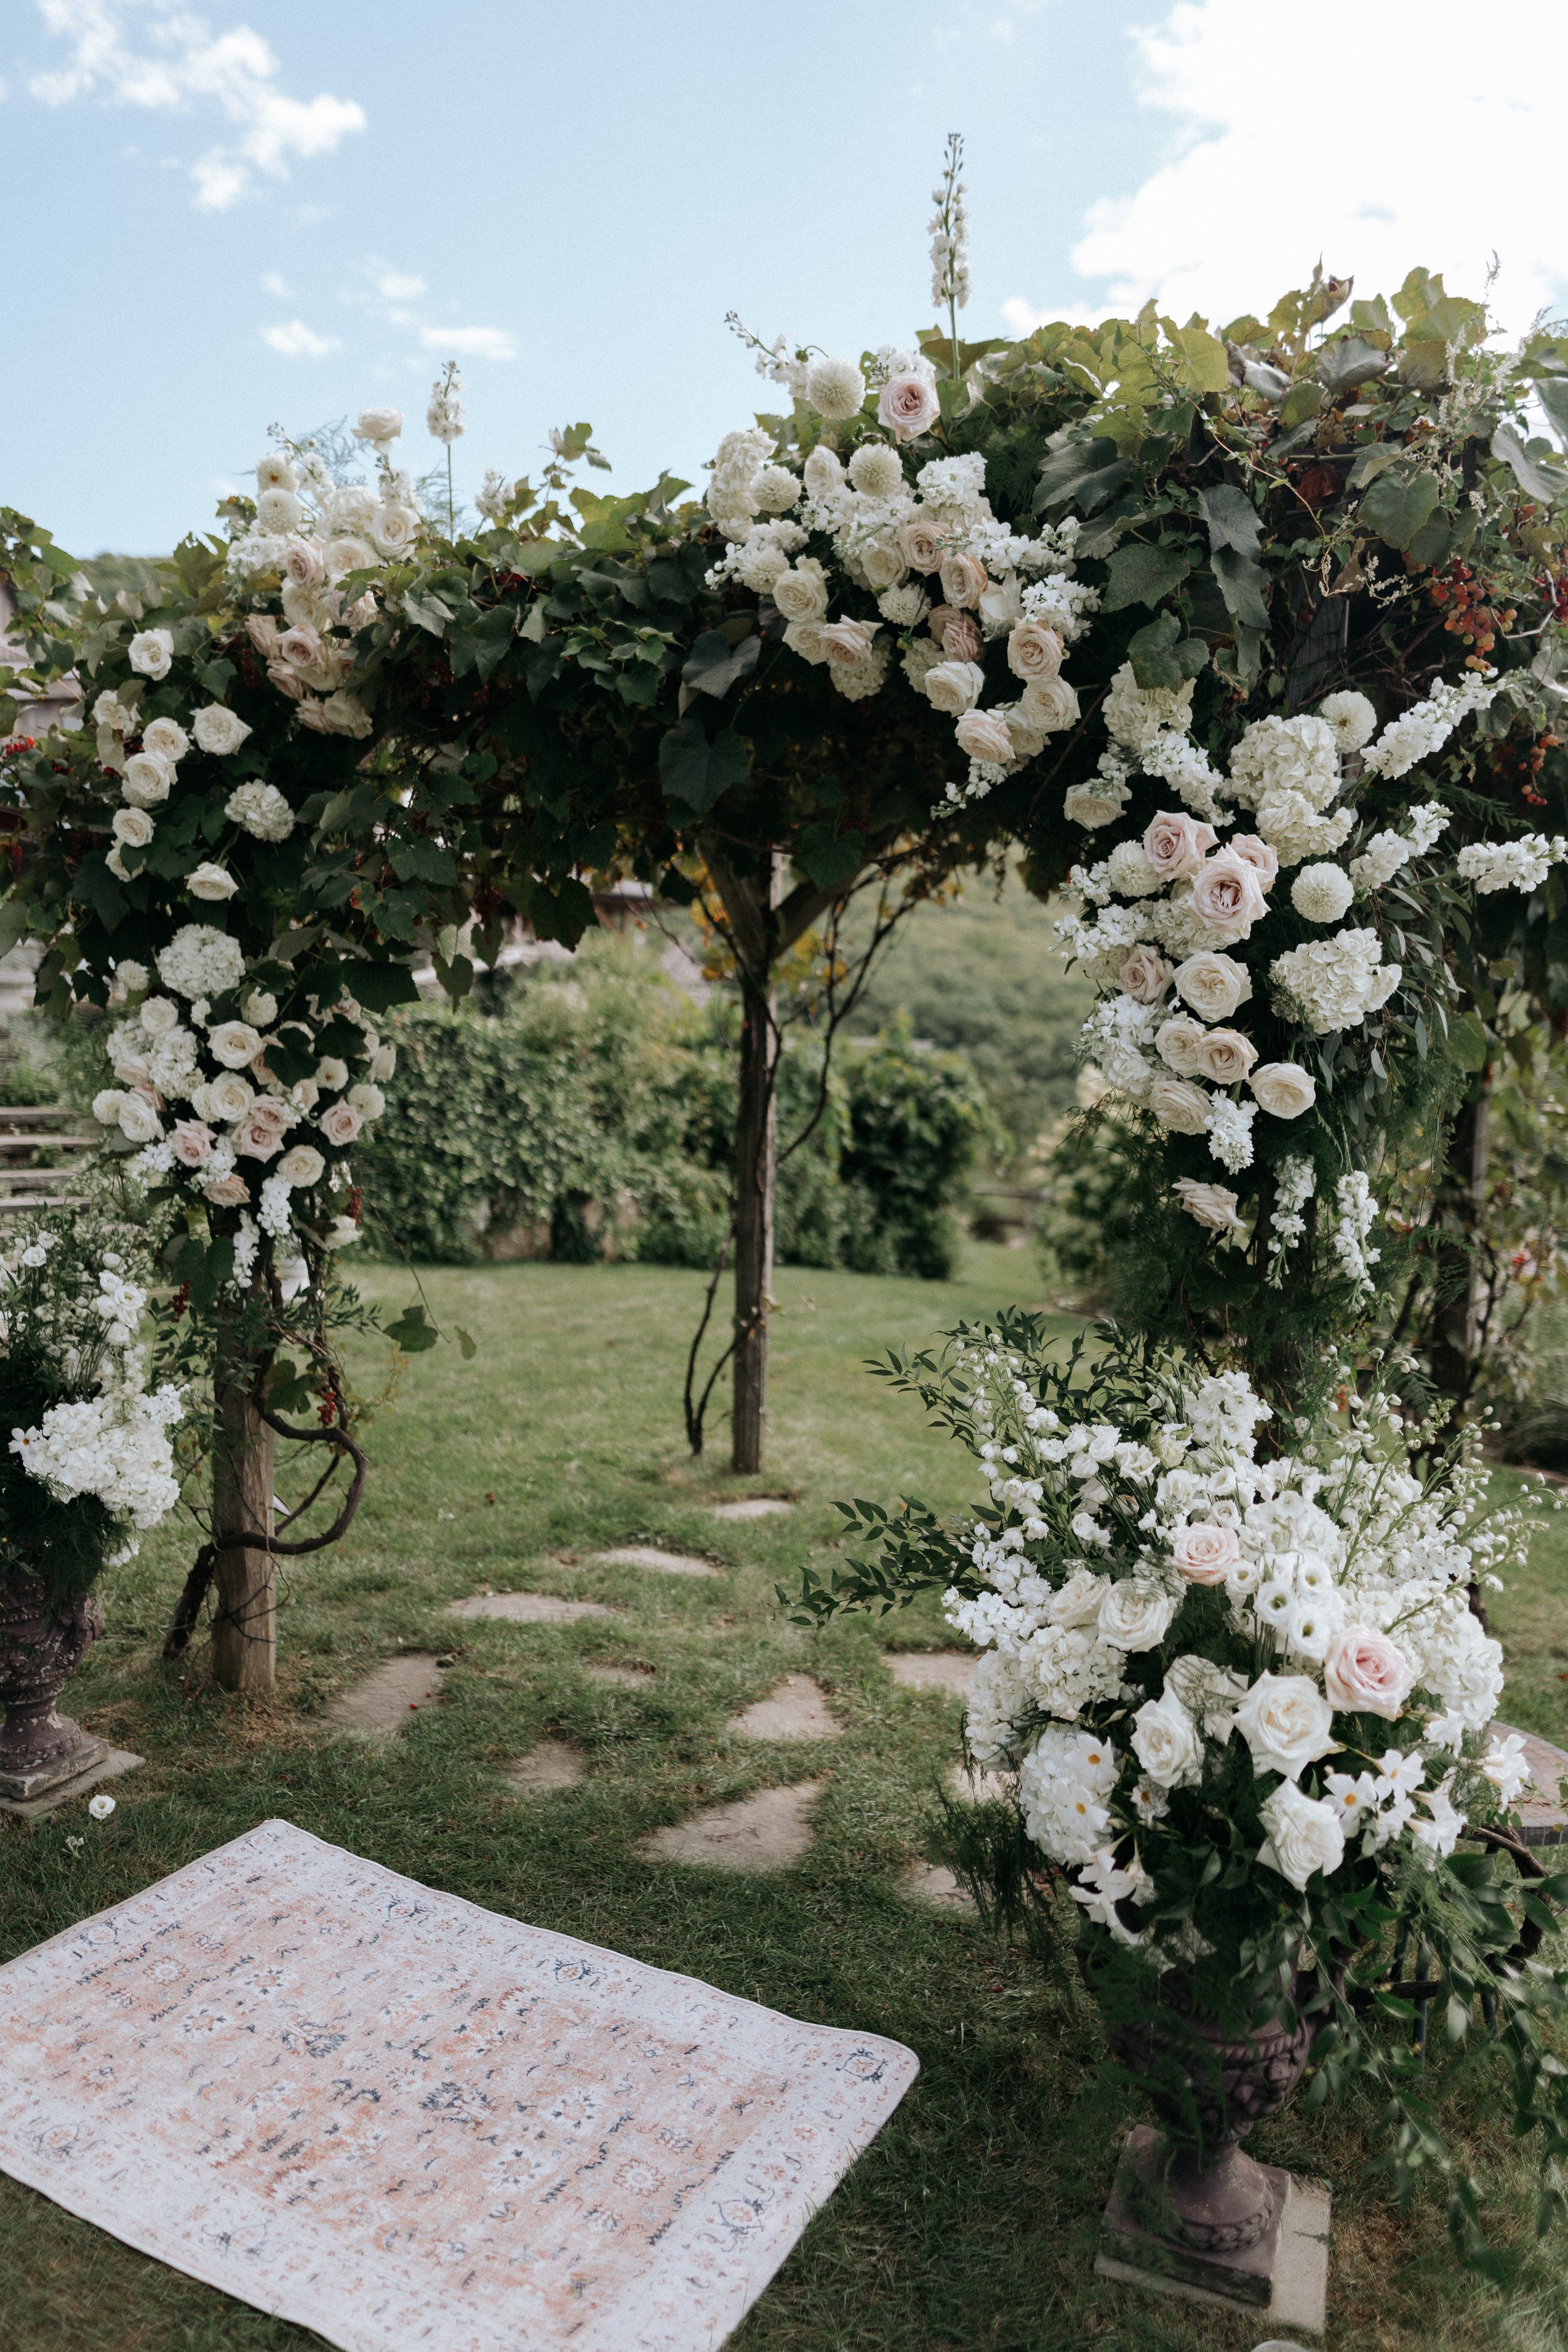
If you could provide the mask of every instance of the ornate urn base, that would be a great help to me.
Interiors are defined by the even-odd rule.
[[[107,1745],[57,1711],[58,1697],[103,1627],[97,1598],[87,1592],[51,1608],[41,1580],[14,1573],[0,1583],[0,1697],[6,1714],[0,1734],[0,1797],[16,1801],[35,1800],[92,1771],[110,1752]]]
[[[1145,2077],[1163,2128],[1139,2127],[1127,2143],[1103,2226],[1099,2267],[1104,2274],[1170,2287],[1283,2316],[1278,2299],[1283,2264],[1326,2275],[1326,2194],[1246,2155],[1241,2143],[1254,2125],[1281,2109],[1305,2069],[1314,2029],[1305,2019],[1290,2032],[1274,2024],[1242,2036],[1191,2015],[1187,1987],[1168,1977],[1147,2021],[1109,2027],[1110,2053],[1129,2071]],[[1305,2205],[1322,2215],[1301,2244]],[[1311,2332],[1312,2311],[1296,2310],[1292,2318]],[[1321,2302],[1321,2281],[1308,2294],[1308,2303]]]

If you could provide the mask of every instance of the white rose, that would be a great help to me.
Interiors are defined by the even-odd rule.
[[[420,518],[416,510],[400,505],[387,504],[377,508],[369,521],[368,535],[377,552],[384,559],[395,560],[410,554],[417,538]]]
[[[121,1107],[124,1098],[123,1092],[118,1089],[104,1089],[95,1095],[92,1104],[92,1115],[101,1125],[118,1125]]]
[[[1020,699],[1020,709],[1028,721],[1047,733],[1061,731],[1075,725],[1080,715],[1077,692],[1064,677],[1034,678],[1025,688]]]
[[[203,751],[215,756],[226,756],[237,751],[252,731],[249,726],[223,706],[216,704],[205,707],[195,713],[193,724],[194,740]]]
[[[1238,1198],[1234,1190],[1183,1177],[1171,1187],[1184,1210],[1206,1230],[1226,1236],[1240,1236],[1246,1233],[1245,1222],[1238,1213]]]
[[[253,1088],[237,1068],[224,1070],[208,1084],[206,1090],[208,1106],[207,1116],[220,1122],[235,1123],[247,1118],[256,1099]]]
[[[1224,1522],[1198,1522],[1179,1529],[1171,1541],[1172,1557],[1178,1570],[1189,1582],[1206,1585],[1223,1582],[1240,1558],[1240,1539],[1235,1528]]]
[[[1270,1834],[1257,1857],[1302,1891],[1316,1870],[1329,1876],[1343,1859],[1344,1843],[1340,1818],[1329,1802],[1309,1798],[1289,1780],[1276,1790],[1261,1809],[1261,1820]]]
[[[143,749],[174,764],[189,751],[189,739],[183,729],[172,719],[165,717],[154,719],[147,725],[142,733]]]
[[[372,1079],[384,1084],[390,1080],[395,1074],[396,1063],[396,1048],[390,1045],[384,1045],[378,1048],[371,1056],[370,1068]]]
[[[144,751],[132,755],[126,762],[122,782],[125,799],[136,808],[148,808],[160,804],[168,798],[174,773],[172,764],[155,753]]]
[[[166,1034],[178,1026],[180,1022],[179,1009],[171,999],[157,994],[145,999],[138,1016],[142,1027],[150,1034],[155,1036]]]
[[[1404,1653],[1380,1631],[1357,1624],[1335,1635],[1327,1652],[1324,1678],[1328,1696],[1333,1706],[1346,1712],[1367,1712],[1393,1721],[1402,1713],[1415,1677]]]
[[[129,649],[130,667],[137,672],[157,682],[167,675],[172,664],[174,640],[172,631],[159,628],[138,633],[132,637]]]
[[[905,582],[908,576],[908,567],[895,541],[877,540],[868,542],[859,550],[859,561],[868,586],[875,592],[891,590]]]
[[[226,900],[234,895],[238,886],[226,870],[211,861],[204,861],[187,877],[187,886],[191,895],[205,901],[215,902]]]
[[[124,846],[144,848],[152,842],[154,831],[153,821],[142,808],[133,805],[117,810],[112,820],[112,832],[115,839]]]
[[[1183,1078],[1161,1076],[1152,1083],[1148,1098],[1149,1108],[1166,1130],[1194,1136],[1207,1132],[1210,1099],[1205,1090]]]
[[[1158,1583],[1135,1577],[1113,1583],[1101,1601],[1097,1617],[1097,1628],[1101,1643],[1130,1653],[1154,1648],[1163,1639],[1180,1603]]]
[[[934,381],[923,373],[910,372],[890,376],[883,386],[879,399],[878,416],[879,423],[894,431],[900,440],[914,438],[928,430],[940,415],[940,402]]]
[[[1189,957],[1174,971],[1173,987],[1184,1001],[1205,1021],[1226,1021],[1252,993],[1250,979],[1244,966],[1228,955],[1206,950]]]
[[[251,1063],[261,1049],[263,1039],[255,1028],[244,1021],[228,1021],[220,1024],[210,1032],[208,1046],[213,1057],[226,1068],[237,1071]]]
[[[1312,1108],[1315,1101],[1315,1080],[1310,1073],[1290,1061],[1262,1065],[1251,1072],[1247,1083],[1261,1108],[1268,1114],[1283,1118],[1295,1118]]]
[[[1066,1627],[1080,1627],[1095,1622],[1101,1603],[1110,1588],[1108,1580],[1081,1565],[1053,1595],[1047,1606],[1047,1614],[1051,1622]]]
[[[1068,787],[1064,795],[1063,814],[1068,820],[1087,829],[1094,829],[1114,821],[1120,814],[1129,796],[1127,785],[1082,782]]]
[[[402,411],[388,406],[372,406],[361,411],[353,431],[354,437],[369,442],[379,450],[401,436],[404,420]]]
[[[875,635],[881,625],[845,618],[822,627],[821,644],[827,661],[832,666],[851,668],[864,667],[873,657]]]
[[[923,683],[926,695],[935,709],[956,718],[975,707],[985,683],[984,670],[973,662],[946,661],[933,666],[926,674]]]
[[[321,1152],[309,1145],[298,1145],[289,1150],[278,1163],[277,1175],[291,1187],[307,1188],[317,1183],[324,1172],[325,1161]]]
[[[1026,683],[1056,677],[1059,671],[1063,656],[1063,642],[1058,634],[1036,620],[1019,621],[1010,633],[1007,643],[1007,665],[1016,676]]]
[[[1305,1676],[1279,1676],[1266,1671],[1251,1686],[1237,1709],[1237,1722],[1251,1750],[1256,1771],[1275,1770],[1294,1781],[1305,1766],[1331,1751],[1337,1744],[1331,1727],[1331,1710],[1321,1689]]]
[[[134,1144],[142,1145],[155,1140],[162,1133],[160,1122],[153,1106],[143,1094],[132,1091],[121,1096],[117,1108],[118,1123],[123,1135]]]
[[[959,718],[955,730],[955,739],[959,749],[971,758],[1000,765],[1009,764],[1014,755],[1013,740],[1005,723],[992,713],[973,709]]]
[[[1163,1790],[1197,1783],[1201,1777],[1203,1744],[1193,1718],[1173,1691],[1166,1689],[1158,1700],[1146,1702],[1133,1716],[1131,1744],[1149,1779]]]
[[[818,446],[805,461],[802,473],[805,488],[814,499],[820,499],[843,485],[844,469],[835,452],[825,446]]]
[[[815,559],[807,558],[778,577],[773,585],[773,600],[787,622],[819,622],[825,619],[829,603],[829,586],[821,563]]]

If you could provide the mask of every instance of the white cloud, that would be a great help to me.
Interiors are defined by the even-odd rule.
[[[1004,300],[1000,306],[1002,319],[1015,336],[1023,338],[1037,327],[1067,315],[1061,308],[1037,310],[1024,297],[1015,296]]]
[[[513,338],[502,331],[482,326],[457,328],[422,325],[418,331],[423,349],[506,362],[516,356]]]
[[[261,338],[272,350],[288,358],[321,358],[342,347],[338,338],[321,336],[300,320],[259,329]]]
[[[279,299],[288,299],[290,294],[290,288],[279,273],[271,271],[264,273],[260,280],[263,290]]]
[[[376,279],[377,290],[387,300],[400,303],[416,299],[427,291],[426,281],[418,276],[388,269],[382,272]]]
[[[46,28],[70,44],[69,62],[58,70],[33,76],[29,91],[40,102],[56,107],[98,92],[107,103],[183,113],[197,107],[215,108],[237,130],[235,141],[212,147],[191,166],[198,209],[228,209],[254,187],[258,174],[286,180],[289,160],[331,153],[345,135],[366,127],[360,104],[324,93],[304,101],[289,96],[278,86],[279,62],[261,36],[245,25],[215,36],[203,20],[188,14],[177,0],[38,0]],[[145,48],[133,46],[126,28],[133,12],[144,30]]]
[[[1561,93],[1568,74],[1568,12],[1559,0],[1511,0],[1504,38],[1479,39],[1470,0],[1321,0],[1310,18],[1282,0],[1181,0],[1160,26],[1133,33],[1148,79],[1142,101],[1175,118],[1175,151],[1129,198],[1093,205],[1071,261],[1084,278],[1101,280],[1111,310],[1133,311],[1152,296],[1178,318],[1194,310],[1218,322],[1305,281],[1320,254],[1328,271],[1355,275],[1359,293],[1394,289],[1415,264],[1446,272],[1451,291],[1479,296],[1494,248],[1502,266],[1492,300],[1501,323],[1518,332],[1541,307],[1562,301],[1568,242],[1568,188],[1561,166]],[[1018,296],[1004,310],[1039,316]]]

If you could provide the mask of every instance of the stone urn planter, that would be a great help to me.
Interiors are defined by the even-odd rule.
[[[1259,2307],[1269,2305],[1291,2177],[1248,2157],[1242,2144],[1256,2124],[1279,2112],[1293,2092],[1308,2062],[1316,2026],[1303,2018],[1290,2032],[1272,2022],[1247,2035],[1194,2014],[1190,1983],[1174,1972],[1164,1978],[1144,2020],[1107,2024],[1108,2045],[1116,2062],[1144,2081],[1161,2128],[1141,2127],[1130,2135],[1101,2234],[1102,2257]]]
[[[0,1733],[0,1798],[26,1801],[38,1799],[92,1772],[110,1752],[106,1744],[57,1711],[59,1696],[103,1627],[97,1597],[89,1591],[52,1604],[43,1580],[15,1569],[0,1579],[0,1702],[5,1712]]]

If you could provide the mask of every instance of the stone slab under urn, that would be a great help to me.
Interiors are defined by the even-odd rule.
[[[85,1751],[95,1759],[66,1778],[50,1777],[29,1797],[20,1799],[0,1794],[0,1813],[25,1819],[37,1818],[87,1795],[106,1782],[142,1768],[146,1759],[132,1752],[118,1749],[84,1733]]]
[[[1163,2138],[1154,2128],[1141,2125],[1130,2134],[1103,2221],[1095,2273],[1119,2284],[1253,2314],[1280,2326],[1321,2338],[1325,2332],[1331,2197],[1326,2185],[1262,2164],[1253,2168],[1268,2189],[1271,2210],[1265,2229],[1244,2245],[1198,2248],[1144,2226],[1149,2196],[1158,2199]]]
[[[32,1815],[94,1786],[93,1777],[111,1778],[110,1745],[58,1711],[64,1687],[102,1630],[102,1612],[90,1591],[60,1600],[52,1599],[42,1578],[16,1572],[0,1584],[0,1705],[5,1717],[0,1729],[0,1803],[6,1811]]]

